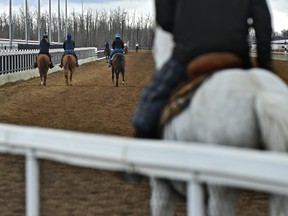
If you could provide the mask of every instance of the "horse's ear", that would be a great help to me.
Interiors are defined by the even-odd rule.
[[[218,70],[221,70],[231,68],[237,68],[242,67],[242,61],[240,57],[235,54],[227,52],[213,52],[215,53],[210,53],[202,55],[199,56],[192,60],[187,66],[187,71],[189,79],[193,79],[199,76],[209,74],[214,72]]]

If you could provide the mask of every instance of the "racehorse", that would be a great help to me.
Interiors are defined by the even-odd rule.
[[[117,53],[112,57],[112,81],[114,84],[114,72],[116,76],[116,87],[118,87],[118,83],[119,75],[121,72],[122,78],[122,83],[125,83],[124,77],[125,71],[125,58],[123,54]]]
[[[186,109],[177,115],[164,126],[163,131],[163,135],[164,139],[198,142],[205,144],[225,145],[229,146],[269,150],[283,152],[288,152],[288,137],[287,133],[288,125],[288,89],[286,84],[277,76],[271,72],[260,68],[255,68],[247,70],[235,68],[221,70],[207,77],[195,92]],[[151,198],[151,208],[153,216],[173,216],[176,202],[179,197],[179,193],[186,197],[186,183],[178,181],[165,181],[155,178],[151,178],[152,195]],[[213,216],[236,216],[236,210],[235,206],[239,190],[229,187],[208,184],[206,188],[207,194],[206,215]],[[288,215],[288,197],[272,194],[270,197],[270,216]]]
[[[108,64],[110,54],[111,52],[110,48],[105,48],[104,53],[105,59],[106,57],[106,61]]]
[[[65,81],[67,85],[67,86],[71,86],[72,84],[72,77],[76,67],[76,57],[75,59],[74,55],[70,54],[66,54],[63,58],[63,65],[64,71]]]
[[[129,54],[128,53],[128,47],[126,46],[125,45],[124,50],[125,55]]]
[[[47,75],[49,68],[49,56],[45,54],[39,54],[37,58],[37,62],[39,74],[40,74],[41,86],[44,85],[44,86],[46,85]]]

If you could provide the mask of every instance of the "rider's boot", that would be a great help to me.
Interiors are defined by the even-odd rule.
[[[54,66],[52,62],[49,63],[49,67],[51,70]]]
[[[79,67],[78,61],[76,61],[76,67]]]
[[[33,67],[36,68],[38,67],[37,62],[35,62]]]

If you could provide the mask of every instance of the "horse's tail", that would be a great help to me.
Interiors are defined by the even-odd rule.
[[[256,111],[260,127],[260,133],[263,135],[261,136],[266,149],[274,151],[288,152],[288,112],[288,104],[287,95],[282,94],[278,93],[272,93],[262,92],[256,99]],[[287,215],[288,209],[287,205],[288,197],[281,195],[275,194],[270,197],[270,216]]]
[[[40,61],[40,65],[39,69],[40,67],[40,73],[44,75],[45,75],[47,69],[46,65],[46,61],[45,58],[42,58]]]
[[[287,152],[288,150],[288,101],[287,95],[279,93],[272,93],[264,92],[257,95],[255,103],[256,111],[260,127],[260,132],[262,136],[262,140],[265,146],[265,149],[276,151]]]

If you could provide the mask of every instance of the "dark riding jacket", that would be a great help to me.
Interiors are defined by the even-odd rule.
[[[105,43],[105,49],[109,49],[109,43]]]
[[[75,46],[75,42],[74,41],[70,39],[71,40],[65,40],[63,44],[63,49],[66,51],[63,53],[68,54],[72,54],[76,53],[74,51]]]
[[[270,14],[265,0],[201,0],[197,1],[185,0],[155,0],[156,6],[156,22],[165,30],[173,34],[175,45],[172,56],[176,60],[181,63],[186,64],[192,59],[199,55],[210,52],[219,51],[229,51],[238,55],[242,58],[245,68],[249,68],[251,65],[249,54],[249,45],[247,41],[249,26],[246,19],[250,18],[254,20],[252,26],[255,30],[257,40],[258,66],[269,69],[271,60],[270,51],[270,46],[272,30]]]
[[[43,54],[49,54],[50,43],[49,43],[48,39],[44,38],[40,41],[40,52],[38,53]]]
[[[119,38],[117,38],[113,41],[112,46],[112,48],[115,49],[124,49],[124,45],[123,41]]]

